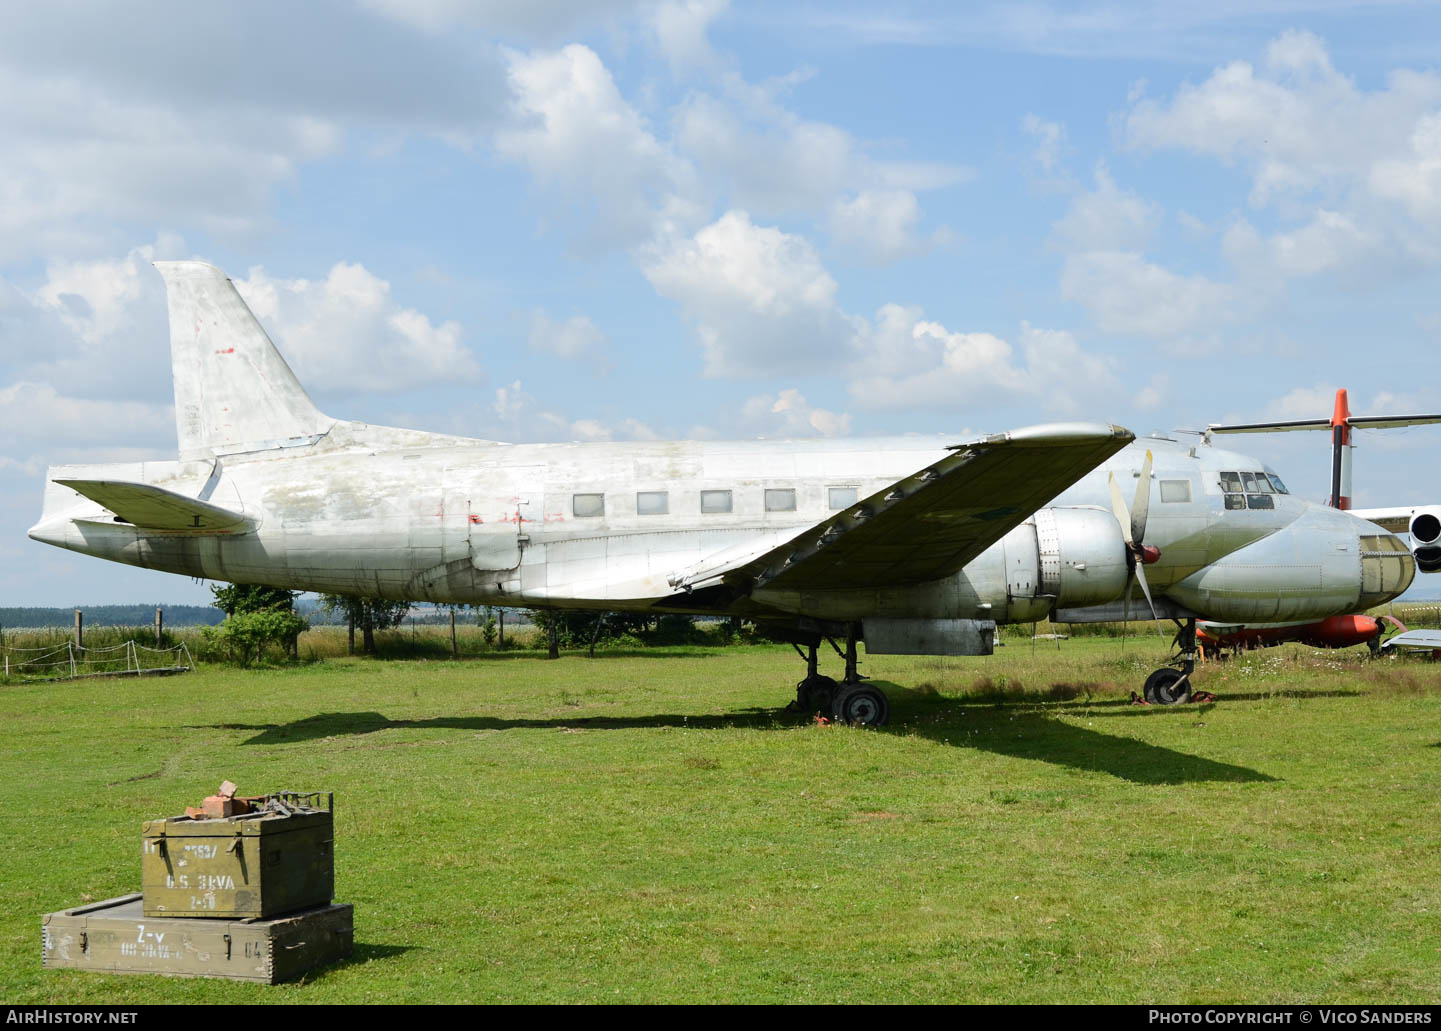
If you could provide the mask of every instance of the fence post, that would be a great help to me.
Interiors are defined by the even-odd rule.
[[[162,637],[163,631],[163,610],[158,606],[155,611],[155,631],[156,649],[162,648],[163,643]]]
[[[498,642],[500,649],[504,649],[505,642],[504,633],[504,608],[497,609],[499,634]]]
[[[77,671],[75,657],[75,650],[72,643],[67,642],[67,648],[71,670],[72,678],[77,676]],[[79,612],[77,609],[77,620],[79,616]]]
[[[452,649],[452,658],[458,658],[458,652],[456,630],[456,612],[454,607],[450,607],[450,634]]]
[[[348,655],[354,656],[355,651],[355,619],[353,611],[348,614]]]
[[[74,644],[76,648],[83,649],[83,614],[81,609],[74,609]]]

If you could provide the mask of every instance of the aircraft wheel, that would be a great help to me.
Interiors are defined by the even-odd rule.
[[[886,695],[878,689],[867,685],[851,685],[840,691],[834,699],[832,709],[832,721],[857,726],[877,727],[886,724],[889,714],[889,704]]]
[[[802,682],[801,689],[804,711],[812,713],[818,712],[829,715],[839,686],[833,678],[818,675]]]
[[[1155,671],[1146,680],[1144,690],[1145,699],[1153,704],[1174,705],[1186,702],[1191,696],[1190,679],[1181,672],[1172,668],[1163,668]]]

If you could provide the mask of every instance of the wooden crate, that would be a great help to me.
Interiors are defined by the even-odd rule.
[[[117,974],[146,973],[186,977],[209,977],[269,983],[287,981],[350,955],[353,943],[353,906],[346,904],[323,905],[275,919],[157,918],[146,916],[139,893],[45,915],[42,920],[42,965],[49,969],[74,969]]]
[[[146,917],[173,916],[266,918],[331,902],[334,887],[333,814],[326,810],[286,813],[266,812],[215,819],[194,819],[183,816],[145,822],[143,829],[142,890]]]

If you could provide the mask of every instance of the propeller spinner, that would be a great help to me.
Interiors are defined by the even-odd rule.
[[[1152,454],[1148,449],[1142,466],[1133,505],[1128,512],[1113,472],[1108,476],[1114,515],[1120,527],[1127,548],[1129,573],[1123,597],[1124,615],[1127,619],[1132,576],[1138,582],[1146,599],[1159,633],[1163,635],[1143,567],[1158,561],[1161,555],[1160,550],[1154,546],[1143,544],[1149,506]]]

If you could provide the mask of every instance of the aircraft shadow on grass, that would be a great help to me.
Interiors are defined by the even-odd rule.
[[[878,732],[917,736],[959,748],[972,748],[1017,758],[1032,759],[1080,770],[1105,773],[1140,784],[1175,784],[1193,782],[1270,782],[1277,779],[1249,768],[1196,756],[1122,736],[1111,735],[1059,720],[1032,701],[984,704],[919,696],[896,685],[879,683],[895,701],[894,722]],[[791,729],[806,717],[758,707],[719,715],[677,714],[625,717],[575,715],[533,719],[508,719],[478,715],[393,720],[377,712],[327,712],[285,724],[218,723],[206,729],[258,731],[242,744],[264,746],[295,743],[345,735],[362,735],[390,729],[497,730],[572,728],[594,730],[682,727],[701,729]]]

